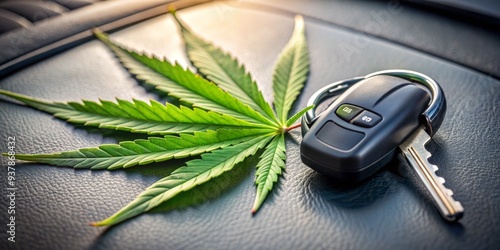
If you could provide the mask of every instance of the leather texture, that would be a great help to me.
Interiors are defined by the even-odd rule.
[[[1,194],[0,216],[1,222],[1,249],[363,249],[496,249],[500,244],[500,157],[500,131],[500,80],[445,59],[427,54],[396,42],[322,21],[329,16],[319,13],[313,18],[305,16],[306,30],[311,60],[311,72],[308,82],[293,109],[299,111],[315,91],[329,83],[386,69],[400,68],[419,71],[432,77],[441,84],[447,99],[448,109],[444,122],[428,147],[433,156],[430,161],[440,167],[438,174],[446,179],[446,184],[465,208],[465,215],[458,224],[444,221],[409,167],[396,159],[368,180],[355,185],[339,184],[307,167],[300,160],[300,131],[293,131],[287,139],[287,162],[284,176],[258,213],[252,217],[250,212],[255,193],[252,159],[209,185],[203,186],[152,212],[137,217],[111,228],[93,228],[87,223],[108,217],[132,200],[147,187],[184,163],[177,161],[113,171],[94,171],[20,163],[16,164],[16,243],[7,242],[7,168],[3,167],[0,174]],[[291,6],[302,6],[292,12],[308,14],[310,9],[326,9],[330,3],[321,1],[295,4],[282,9],[256,8],[237,2],[219,2],[200,5],[179,11],[178,15],[195,31],[237,57],[253,75],[268,100],[272,100],[272,73],[274,62],[293,31],[293,13],[285,10]],[[60,101],[93,100],[118,98],[165,101],[165,97],[146,90],[124,69],[104,45],[94,40],[33,65],[0,80],[0,88],[45,99]],[[0,151],[7,152],[7,137],[16,136],[16,153],[48,153],[93,146],[132,138],[127,134],[73,126],[43,113],[2,98],[0,102]],[[178,29],[170,15],[164,15],[113,33],[111,37],[117,42],[189,65]],[[421,12],[406,8],[396,15],[425,15]],[[453,29],[454,20],[449,27],[439,22],[444,33]],[[431,40],[439,45],[448,44],[449,40]],[[363,18],[352,14],[352,23]],[[353,2],[351,10],[363,5]],[[463,52],[469,55],[475,53],[472,49]],[[2,156],[2,165],[6,166],[7,159]],[[412,35],[402,31],[401,37]],[[195,204],[185,208],[181,204]],[[348,51],[348,45],[356,46]]]

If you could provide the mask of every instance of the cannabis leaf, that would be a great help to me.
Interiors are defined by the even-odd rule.
[[[157,89],[177,98],[194,106],[228,115],[254,123],[276,125],[275,123],[241,102],[237,96],[233,96],[223,90],[214,84],[188,70],[184,69],[179,64],[173,64],[167,61],[145,55],[125,48],[111,42],[107,35],[95,29],[96,36],[111,48],[126,68],[139,79],[156,87]]]
[[[301,16],[297,16],[295,29],[291,39],[284,49],[277,63],[273,76],[274,104],[278,117],[282,123],[286,120],[293,103],[300,92],[307,78],[309,70],[309,59],[304,31],[304,23]]]
[[[190,31],[188,27],[180,21],[174,13],[175,19],[181,28],[181,33],[186,43],[187,53],[190,60],[206,78],[212,81],[218,85],[223,89],[234,95],[254,109],[265,115],[272,120],[277,121],[273,111],[260,92],[257,85],[243,65],[230,55],[224,52],[210,43],[203,40]]]
[[[17,154],[16,159],[68,167],[112,170],[194,156],[198,156],[148,188],[128,205],[106,219],[91,224],[95,226],[113,225],[150,210],[184,192],[209,181],[229,171],[249,156],[260,153],[260,158],[256,165],[257,169],[255,174],[256,196],[252,211],[256,212],[262,205],[285,168],[286,152],[285,133],[299,126],[294,124],[310,107],[303,109],[287,120],[288,113],[306,81],[309,70],[309,60],[302,16],[296,16],[293,35],[278,59],[273,77],[274,105],[275,113],[244,66],[233,56],[198,36],[172,12],[180,28],[189,59],[202,76],[169,61],[129,49],[110,40],[109,36],[99,30],[94,30],[95,36],[108,46],[125,68],[136,78],[164,93],[179,99],[183,105],[165,104],[152,100],[148,103],[140,100],[93,101],[71,102],[53,102],[2,90],[0,94],[9,97],[68,122],[107,129],[150,134],[150,138],[103,145],[93,148],[84,148],[72,151],[46,154]]]
[[[191,109],[183,106],[177,107],[171,104],[164,105],[154,100],[150,100],[150,104],[137,100],[129,101],[117,99],[117,103],[101,100],[100,103],[84,100],[83,104],[75,102],[64,103],[47,101],[18,94],[3,90],[0,90],[0,94],[16,99],[30,106],[54,115],[54,116],[68,121],[74,123],[103,128],[128,131],[136,133],[160,134],[172,134],[221,129],[224,128],[273,128],[264,124],[254,124],[225,115],[210,111],[205,111],[197,108]]]
[[[73,151],[51,154],[40,155],[20,154],[16,154],[16,158],[23,160],[34,161],[59,166],[68,166],[76,168],[107,169],[127,168],[137,165],[144,165],[149,163],[166,161],[172,159],[178,159],[196,155],[243,142],[265,132],[254,128],[254,130],[224,130],[201,132],[195,132],[193,135],[184,133],[178,137],[174,136],[167,136],[163,138],[152,137],[147,140],[140,139],[133,141],[125,141],[118,144],[114,144],[102,145],[97,148],[86,148]]]
[[[273,141],[270,143],[262,155],[261,159],[257,165],[256,178],[256,183],[257,187],[256,198],[252,209],[252,213],[254,213],[259,209],[267,195],[272,189],[274,184],[278,179],[278,175],[280,175],[285,166],[285,161],[284,163],[286,157],[285,152],[286,150],[285,145],[284,134],[279,135],[274,137]]]
[[[173,197],[182,191],[186,191],[194,186],[204,183],[215,177],[220,175],[227,171],[231,170],[234,165],[240,162],[247,157],[256,153],[257,150],[265,146],[269,139],[269,136],[264,135],[234,146],[221,149],[208,153],[202,155],[202,158],[187,162],[185,167],[182,167],[176,170],[170,175],[158,181],[148,188],[133,201],[109,218],[99,222],[93,223],[93,225],[98,226],[115,224],[153,208]]]

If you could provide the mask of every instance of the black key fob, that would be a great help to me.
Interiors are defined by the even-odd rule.
[[[419,120],[423,111],[429,106],[430,96],[428,92],[416,84],[402,78],[385,75],[378,75],[359,81],[338,97],[329,107],[314,123],[305,134],[300,147],[302,161],[311,168],[346,182],[354,182],[362,180],[376,172],[395,156],[396,150],[406,137],[421,124]]]

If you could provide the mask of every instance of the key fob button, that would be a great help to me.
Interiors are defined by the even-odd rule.
[[[355,146],[364,138],[364,133],[358,132],[344,128],[338,125],[331,121],[329,121],[320,129],[316,135],[317,138],[324,143],[341,150],[346,150],[346,151],[351,149]]]
[[[336,114],[345,121],[350,122],[350,120],[358,114],[363,111],[363,109],[359,107],[353,105],[347,104],[343,104],[336,110]]]
[[[372,112],[365,110],[362,112],[354,118],[351,122],[352,124],[363,127],[369,128],[374,126],[382,120],[382,118],[378,115]]]

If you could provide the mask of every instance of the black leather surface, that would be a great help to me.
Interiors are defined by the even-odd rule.
[[[299,150],[300,132],[295,130],[287,140],[287,167],[283,179],[257,215],[252,217],[250,211],[255,192],[253,181],[254,169],[242,167],[218,180],[214,185],[204,187],[185,196],[198,205],[180,209],[164,206],[163,211],[145,214],[109,229],[90,227],[88,222],[105,218],[124,206],[148,186],[182,164],[182,161],[115,171],[78,170],[35,164],[17,164],[16,172],[16,243],[7,242],[7,218],[6,167],[0,171],[1,197],[1,249],[322,249],[496,249],[500,244],[500,181],[500,134],[498,128],[500,121],[500,83],[497,79],[451,62],[399,45],[306,17],[306,29],[312,65],[310,78],[294,109],[298,111],[317,89],[331,82],[386,69],[401,68],[419,71],[432,77],[440,83],[447,97],[448,112],[444,122],[429,146],[433,156],[430,161],[440,166],[439,174],[465,208],[464,218],[457,225],[443,220],[406,165],[394,160],[382,171],[360,184],[349,186],[337,184],[301,164]],[[98,41],[92,41],[27,68],[0,81],[0,88],[51,100],[66,101],[84,99],[138,98],[143,100],[162,97],[147,92],[121,66],[108,49]],[[293,30],[293,17],[290,13],[251,8],[236,4],[213,3],[182,10],[179,14],[194,30],[238,57],[254,76],[268,100],[272,97],[271,79],[273,64]],[[126,138],[126,134],[106,132],[104,136],[96,130],[72,126],[43,113],[6,101],[0,101],[1,152],[7,151],[7,136],[16,136],[16,153],[47,153],[98,145]],[[177,28],[168,14],[112,34],[112,38],[121,43],[188,64]],[[354,44],[361,39],[366,43],[352,53],[346,55],[345,44]],[[307,5],[320,9],[326,2],[314,2]]]
[[[423,10],[412,5],[395,0],[387,1],[324,1],[320,4],[305,4],[301,1],[295,0],[290,1],[284,0],[271,1],[263,0],[251,0],[243,2],[246,7],[273,11],[280,11],[299,12],[343,29],[353,29],[366,35],[374,36],[433,55],[467,66],[498,78],[500,77],[500,50],[498,50],[498,42],[500,38],[498,27],[480,26],[471,24],[475,19],[464,16],[456,16],[452,18],[428,10]],[[364,39],[360,38],[351,44],[342,44],[346,51],[362,52],[365,43]]]

